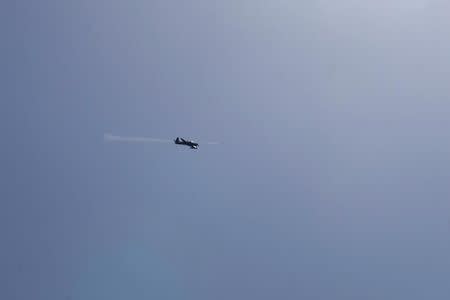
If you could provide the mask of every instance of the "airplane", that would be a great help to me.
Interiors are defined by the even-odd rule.
[[[174,140],[168,139],[153,138],[149,137],[135,136],[121,136],[115,135],[108,133],[104,133],[104,142],[131,143],[171,143],[173,142],[178,145],[184,145],[189,147],[192,149],[198,149],[200,145],[196,142],[178,137]],[[201,144],[212,145],[216,145],[221,143],[218,142],[211,142],[206,141]]]
[[[199,144],[193,141],[187,140],[186,140],[182,138],[177,137],[174,141],[176,145],[184,145],[188,146],[192,149],[198,149],[199,145]]]

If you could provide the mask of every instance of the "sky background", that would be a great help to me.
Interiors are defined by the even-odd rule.
[[[9,300],[230,299],[343,299],[450,299],[450,99],[450,3],[444,0],[310,1],[279,0],[107,1],[6,0],[0,4],[1,61],[0,158],[0,298]],[[160,138],[188,137],[201,142],[198,152],[170,144],[104,143],[103,133]],[[220,141],[222,145],[202,145],[201,141]]]

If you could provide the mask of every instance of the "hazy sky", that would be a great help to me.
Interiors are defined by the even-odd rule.
[[[10,0],[0,4],[1,59],[0,278],[0,298],[9,300],[230,299],[343,299],[450,299],[450,81],[450,4],[443,0],[314,1],[284,0],[102,1]],[[171,144],[104,143],[103,133],[160,138],[189,137],[201,142],[198,152]],[[221,141],[222,145],[202,145],[201,141]]]

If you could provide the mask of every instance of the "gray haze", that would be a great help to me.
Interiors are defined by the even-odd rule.
[[[444,0],[312,1],[277,0],[109,1],[6,0],[0,4],[1,76],[0,298],[5,300],[234,299],[384,299],[450,299],[450,142],[448,130],[450,126],[450,4]],[[169,143],[105,143],[104,133],[127,137],[191,138],[201,143],[198,152]],[[202,141],[220,141],[221,145],[202,146]]]

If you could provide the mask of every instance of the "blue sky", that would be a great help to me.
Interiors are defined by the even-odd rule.
[[[442,0],[392,1],[210,1],[60,1],[17,1],[1,4],[2,62],[1,156],[0,221],[0,299],[111,299],[448,299],[450,295],[450,190],[449,129],[450,5]],[[104,143],[103,133],[160,138],[188,137],[200,141],[200,150],[192,151],[170,144],[140,144]],[[202,145],[201,141],[220,141],[222,145]]]

